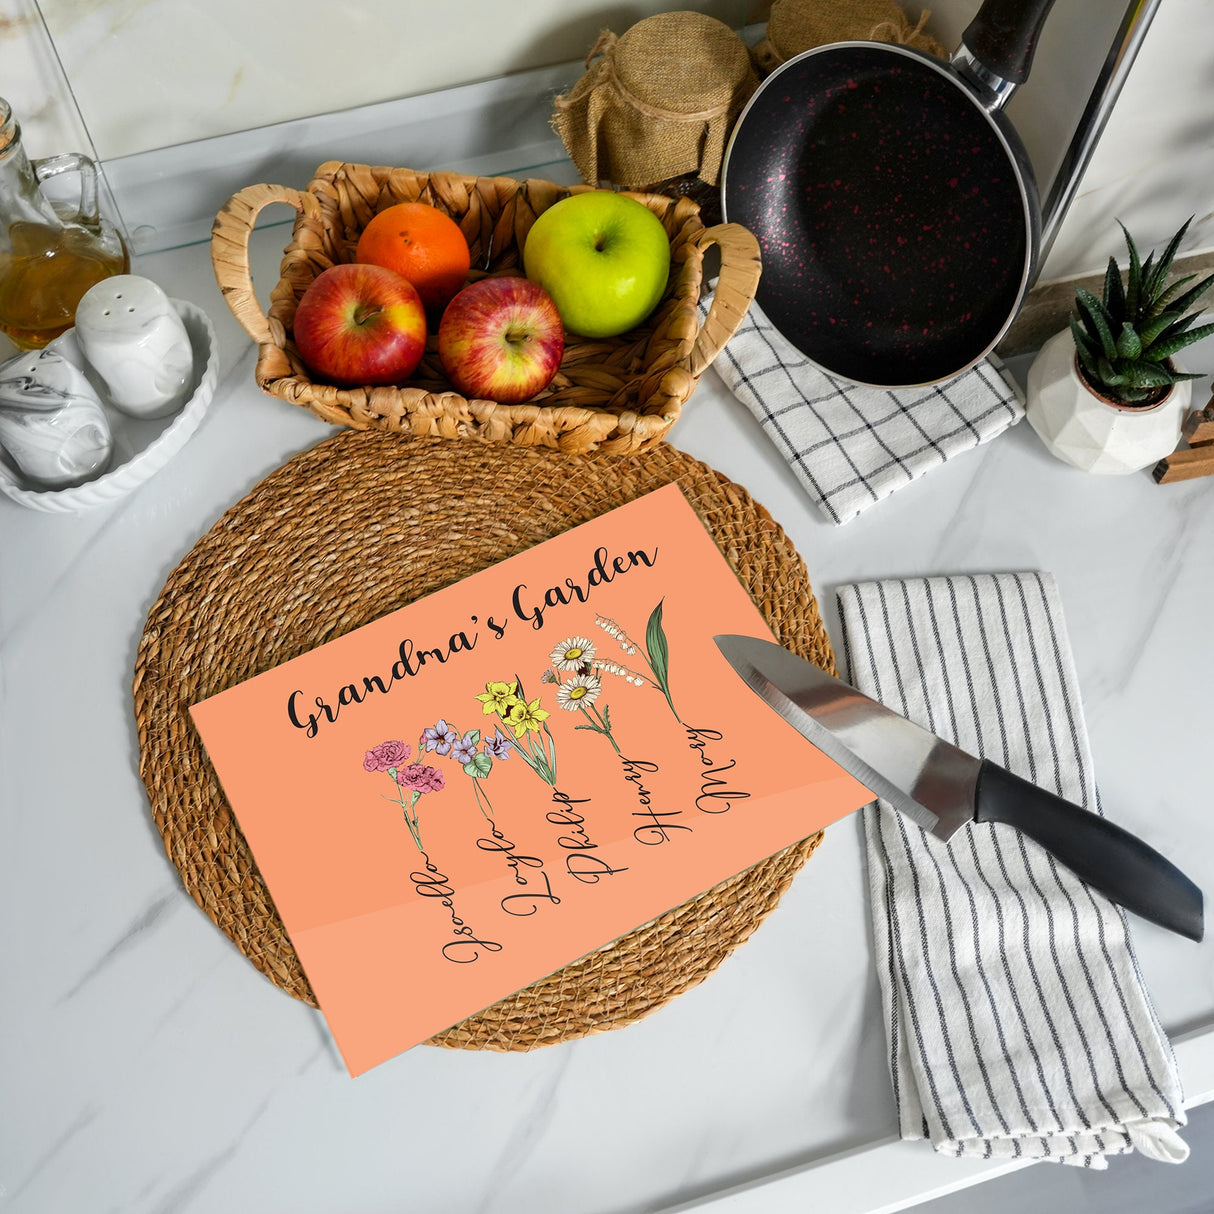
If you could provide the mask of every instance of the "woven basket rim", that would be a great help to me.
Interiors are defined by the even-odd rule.
[[[457,182],[479,187],[487,183],[524,193],[532,187],[546,187],[552,184],[541,178],[514,178],[502,175],[483,177],[444,170],[427,171],[333,160],[319,165],[306,190],[316,195],[320,187],[346,181],[352,172],[368,171],[372,174],[416,183]],[[268,375],[262,385],[278,395],[275,385],[283,385],[284,399],[308,398],[312,392],[323,391],[333,402],[352,411],[365,399],[366,389],[318,383],[305,374],[295,373],[288,375]],[[664,434],[680,415],[682,401],[678,401],[654,419],[658,426],[645,425],[650,416],[628,410],[612,415],[621,418],[625,427],[636,426]],[[439,394],[406,385],[386,388],[416,407],[435,400],[443,403],[471,401],[452,388]],[[645,191],[616,191],[657,211],[672,213],[682,200]],[[514,419],[531,422],[534,409],[551,408],[540,400],[513,404],[485,401]],[[698,204],[690,203],[692,209],[684,221],[696,237],[706,229],[698,215]],[[596,187],[584,184],[558,185],[559,198],[595,191]],[[583,423],[603,414],[602,410],[569,406]],[[297,215],[292,231],[293,243],[306,227],[307,216]],[[281,340],[275,328],[275,345],[281,350],[287,349],[288,338],[283,327]],[[690,349],[678,363],[689,369]]]
[[[294,349],[289,332],[299,297],[321,269],[348,258],[358,229],[384,202],[418,198],[445,209],[463,228],[473,254],[473,278],[502,273],[521,273],[521,245],[536,215],[563,198],[593,190],[587,185],[560,185],[537,178],[487,177],[331,160],[320,164],[304,192],[268,185],[250,187],[234,196],[217,217],[211,246],[216,275],[234,313],[259,344],[255,378],[265,393],[309,409],[331,423],[450,437],[479,437],[581,452],[627,453],[657,443],[676,421],[702,373],[732,333],[752,301],[759,274],[755,238],[734,224],[705,228],[695,201],[640,191],[621,191],[660,217],[671,243],[672,269],[666,292],[654,313],[636,329],[612,339],[591,340],[568,335],[565,358],[555,383],[530,402],[511,404],[464,398],[444,379],[432,343],[412,384],[375,388],[343,387],[314,381]],[[247,277],[247,239],[258,210],[272,202],[288,202],[298,210],[267,314],[262,315]],[[698,310],[704,252],[713,242],[722,245],[721,302],[702,323]]]

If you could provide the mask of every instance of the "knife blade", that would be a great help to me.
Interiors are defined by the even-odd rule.
[[[1202,891],[1172,863],[1140,839],[1102,817],[1040,788],[987,759],[978,759],[773,642],[753,637],[721,634],[714,639],[721,653],[750,688],[803,736],[876,795],[943,841],[969,823],[1001,822],[1014,827],[1030,837],[1092,887],[1139,916],[1198,942],[1204,932]]]

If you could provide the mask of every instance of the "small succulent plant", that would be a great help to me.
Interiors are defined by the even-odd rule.
[[[1185,291],[1195,274],[1166,283],[1173,260],[1192,218],[1171,239],[1162,257],[1156,264],[1154,250],[1142,263],[1130,233],[1121,225],[1129,252],[1129,268],[1124,286],[1115,258],[1110,258],[1104,281],[1103,301],[1084,288],[1076,288],[1077,306],[1069,321],[1083,374],[1093,389],[1116,402],[1132,406],[1153,406],[1175,382],[1202,377],[1198,374],[1178,372],[1170,361],[1174,353],[1214,332],[1214,323],[1190,328],[1200,314],[1189,310],[1214,282],[1214,274]]]

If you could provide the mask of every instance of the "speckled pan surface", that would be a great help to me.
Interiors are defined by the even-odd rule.
[[[848,42],[815,50],[791,60],[765,82],[736,125],[725,165],[723,199],[727,218],[754,231],[762,250],[764,269],[756,299],[769,318],[796,347],[825,368],[858,382],[883,385],[927,384],[959,372],[989,350],[1009,322],[1028,283],[1036,218],[1036,189],[1019,167],[1008,135],[946,66],[907,48]]]

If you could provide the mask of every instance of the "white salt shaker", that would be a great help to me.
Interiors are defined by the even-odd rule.
[[[68,333],[46,348],[26,352],[0,365],[0,442],[25,478],[39,488],[57,489],[79,484],[98,476],[108,465],[113,448],[110,426],[99,397],[63,345]]]
[[[88,363],[104,382],[112,404],[125,413],[142,418],[163,417],[182,406],[193,374],[193,351],[183,321],[162,289],[149,279],[135,275],[119,275],[102,280],[89,289],[78,303],[74,323],[77,340]]]

